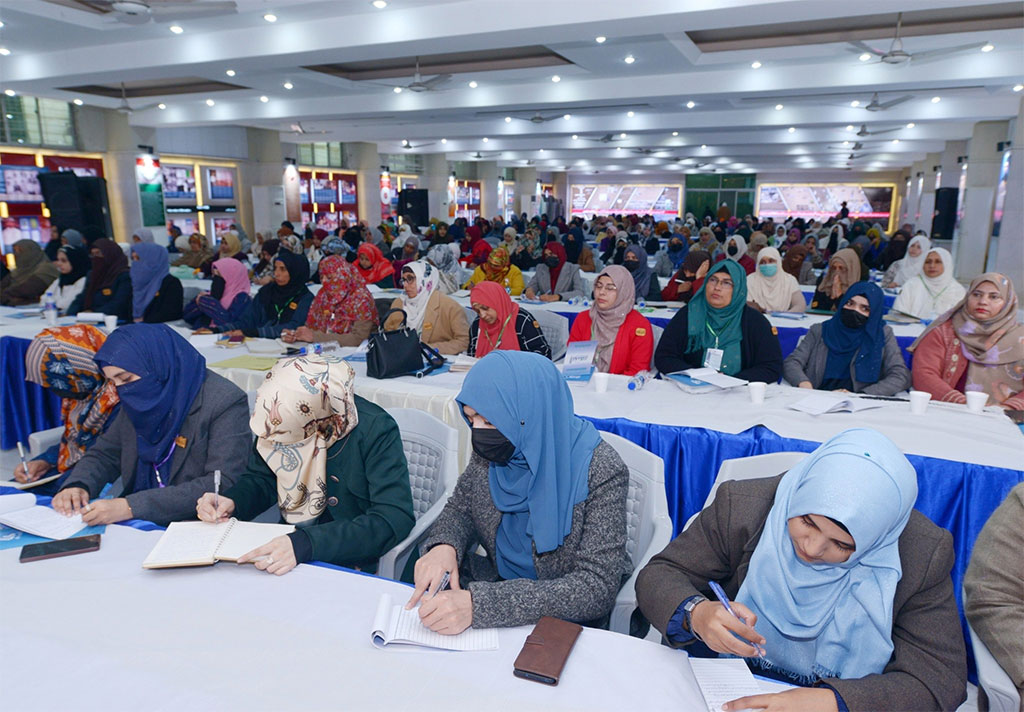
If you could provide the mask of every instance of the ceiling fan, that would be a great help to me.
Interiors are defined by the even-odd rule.
[[[159,102],[140,107],[131,107],[128,101],[124,82],[120,82],[121,94],[121,100],[116,109],[120,113],[130,116],[134,111],[142,111],[157,107]]]
[[[501,155],[502,151],[491,152],[486,154],[479,151],[474,152],[476,153],[468,153],[469,156],[475,160],[479,160],[493,156]]]
[[[317,131],[305,129],[299,121],[291,124],[291,133],[302,135],[323,134],[327,134],[331,132],[324,130]]]
[[[663,151],[659,149],[640,148],[636,148],[631,150],[636,153],[646,155],[648,156],[660,153]]]
[[[901,127],[897,127],[889,129],[885,129],[873,131],[868,131],[866,124],[862,124],[860,128],[855,135],[859,137],[864,137],[889,133],[900,130]]]
[[[403,139],[402,144],[403,149],[409,150],[420,147],[432,145],[435,143],[434,141],[417,144],[413,144],[408,141]]]
[[[847,145],[831,146],[827,146],[828,149],[850,150],[855,152],[863,148],[864,144],[858,141],[851,146]]]
[[[925,59],[935,58],[967,50],[978,49],[988,43],[984,42],[926,51],[911,53],[904,51],[900,35],[902,27],[902,12],[897,14],[897,23],[894,38],[888,51],[877,50],[860,41],[847,42],[859,52],[868,53],[878,57],[880,62],[892,65],[901,65],[913,60],[918,62]]]
[[[412,82],[405,85],[379,84],[382,86],[387,86],[393,88],[402,89],[418,93],[433,91],[438,91],[440,86],[448,81],[452,78],[453,74],[440,74],[425,80],[421,77],[419,59],[417,56],[415,63],[415,69]]]
[[[594,138],[582,137],[586,140],[604,143],[609,143],[615,141],[626,140],[620,135],[616,135],[609,133],[598,138]]]
[[[870,102],[864,107],[867,111],[872,112],[884,111],[912,99],[913,95],[909,94],[901,96],[885,102],[879,102],[879,95],[876,91],[872,96]]]
[[[535,124],[540,124],[562,118],[564,114],[560,114],[549,116],[543,116],[540,112],[536,112],[531,116],[527,117],[523,116],[518,116],[512,115],[512,118],[528,121]]]
[[[235,13],[238,9],[234,0],[212,0],[207,2],[197,0],[49,0],[55,4],[82,9],[95,13],[113,16],[116,21],[127,24],[136,25],[144,24],[151,21],[178,20],[221,14]]]

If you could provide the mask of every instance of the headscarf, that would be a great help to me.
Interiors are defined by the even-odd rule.
[[[49,389],[62,399],[62,419],[65,425],[58,452],[57,469],[61,474],[71,468],[104,431],[107,421],[115,415],[119,403],[116,389],[111,381],[106,380],[93,358],[106,339],[104,332],[92,325],[76,324],[71,326],[44,329],[34,338],[26,351],[26,380]]]
[[[748,292],[747,299],[755,302],[764,309],[770,311],[787,311],[791,302],[793,293],[801,291],[797,279],[782,268],[782,258],[776,247],[764,247],[757,254],[758,267],[747,279]],[[763,258],[774,258],[777,269],[776,273],[770,277],[766,276],[760,272],[759,265]]]
[[[343,240],[351,249],[358,250],[359,246],[363,242],[361,229],[357,226],[352,226],[345,230],[343,234]],[[373,244],[379,244],[381,240],[374,240]],[[378,234],[380,231],[375,228]]]
[[[751,236],[747,251],[748,254],[756,261],[761,250],[768,246],[768,237],[762,232],[753,232]],[[754,249],[755,245],[760,248],[756,251]]]
[[[169,266],[166,256],[166,249],[151,242],[134,243],[131,248],[132,253],[138,255],[139,259],[131,261],[130,274],[132,284],[133,318],[138,319],[142,318],[146,310],[160,289],[164,279],[169,273]]]
[[[485,276],[488,281],[503,283],[510,270],[510,258],[507,250],[503,247],[499,247],[492,250],[489,254],[485,263],[480,266]]]
[[[691,250],[687,254],[682,263],[680,269],[684,271],[688,271],[696,274],[702,264],[706,261],[710,262],[711,257],[708,252],[701,250]]]
[[[666,254],[673,265],[673,269],[678,270],[684,262],[685,258],[689,252],[689,248],[688,241],[681,235],[672,234],[664,249]],[[679,239],[681,243],[680,249],[674,252],[670,249],[675,239]]]
[[[431,265],[424,261],[419,260],[406,264],[403,268],[411,271],[415,275],[418,291],[415,297],[410,298],[403,292],[401,297],[402,307],[406,314],[406,322],[408,327],[422,333],[426,309],[431,296],[438,285],[438,273]]]
[[[931,242],[926,236],[916,236],[907,243],[905,256],[894,263],[896,270],[893,281],[901,287],[922,272],[925,259],[931,248]],[[910,248],[915,244],[920,245],[921,251],[917,257],[911,257]]]
[[[495,558],[499,575],[505,579],[537,577],[533,562],[533,546],[539,555],[556,550],[572,529],[573,511],[576,504],[585,500],[589,492],[589,473],[594,451],[602,441],[593,425],[574,414],[573,400],[568,386],[551,360],[537,353],[494,351],[479,361],[468,374],[456,399],[459,404],[473,408],[515,446],[514,455],[507,465],[489,464],[488,473],[491,497],[502,517],[497,530]]]
[[[651,280],[655,279],[653,271],[648,264],[648,258],[646,250],[639,245],[631,244],[626,249],[624,255],[632,254],[638,257],[638,265],[636,269],[631,272],[635,287],[635,297],[637,300],[642,299],[646,299],[650,288]]]
[[[287,308],[290,302],[309,290],[305,285],[309,278],[309,264],[306,258],[286,250],[279,250],[273,261],[276,263],[280,262],[286,269],[290,276],[289,282],[282,287],[273,279],[265,285],[256,293],[255,300],[260,303],[264,310],[272,319],[272,323],[278,323],[291,315]]]
[[[232,257],[241,251],[241,245],[236,233],[232,231],[227,231],[221,234],[221,247],[219,254],[223,257]],[[225,252],[225,247],[227,248]]]
[[[828,349],[824,379],[849,379],[851,361],[856,353],[855,371],[856,381],[867,384],[877,383],[880,376],[885,338],[882,316],[884,303],[883,293],[878,286],[870,282],[859,282],[852,285],[842,297],[833,316],[822,325],[822,337]],[[868,300],[870,311],[867,323],[861,329],[851,329],[842,323],[841,314],[845,304],[854,296],[862,296]]]
[[[320,248],[322,255],[326,256],[335,255],[343,256],[348,254],[351,248],[339,237],[331,237],[322,243]]]
[[[530,258],[537,259],[541,256],[544,246],[535,231],[529,229],[524,232],[523,236],[519,241],[520,245],[524,247],[524,250]]]
[[[341,256],[333,255],[322,259],[319,266],[322,287],[315,297],[308,313],[306,324],[312,329],[323,332],[342,334],[350,333],[354,324],[359,321],[370,321],[376,325],[379,319],[374,300],[356,269]]]
[[[550,283],[551,293],[555,293],[558,278],[560,273],[567,261],[567,253],[562,243],[555,241],[550,241],[544,247],[544,249],[550,251],[554,256],[558,257],[559,261],[558,265],[553,268],[548,267],[550,275]]]
[[[702,227],[698,232],[698,244],[701,249],[706,251],[710,254],[714,252],[717,248],[715,241],[715,233],[708,227]]]
[[[363,278],[367,285],[376,283],[395,273],[392,264],[384,256],[379,247],[373,244],[363,243],[358,246],[357,255],[365,255],[371,260],[371,266],[365,270],[358,261],[354,263],[359,274]]]
[[[354,372],[341,357],[324,354],[278,360],[257,391],[250,427],[256,437],[256,449],[277,479],[278,506],[286,523],[299,524],[315,520],[325,511],[327,503],[327,450],[354,430],[359,423],[353,388]]]
[[[743,237],[737,234],[734,234],[727,237],[721,249],[729,260],[739,262],[742,257],[747,254],[747,244]],[[734,255],[729,254],[728,249],[729,243],[735,240],[737,249]]]
[[[782,269],[796,279],[799,279],[803,263],[807,255],[807,248],[802,245],[794,245],[788,249],[785,256],[782,261]]]
[[[941,258],[944,268],[942,274],[935,277],[927,277],[923,271],[903,286],[893,305],[893,309],[919,318],[932,319],[950,309],[964,298],[966,290],[954,279],[952,255],[945,249],[932,247],[928,252],[937,254]]]
[[[512,302],[507,292],[495,282],[484,281],[474,286],[470,294],[470,305],[480,304],[496,310],[497,316],[495,324],[489,324],[482,319],[476,319],[479,327],[475,356],[479,359],[494,350],[520,351],[516,323],[519,313],[519,305]]]
[[[135,431],[138,457],[132,493],[167,484],[177,437],[195,399],[206,379],[206,362],[204,357],[181,336],[166,324],[147,324],[139,323],[120,327],[110,334],[94,358],[99,367],[115,366],[139,376],[140,380],[119,386],[117,390],[120,401]],[[158,477],[156,470],[162,470],[162,475]]]
[[[458,275],[458,265],[456,259],[447,244],[440,244],[431,247],[426,256],[429,261],[442,273],[453,275]]]
[[[758,616],[758,630],[766,638],[767,663],[808,681],[834,677],[854,679],[882,672],[892,656],[893,598],[902,573],[898,542],[917,500],[917,474],[907,459],[889,439],[872,429],[849,429],[828,440],[782,477],[743,582],[736,598]],[[856,542],[856,550],[841,564],[808,564],[797,557],[788,530],[788,519],[814,513],[842,523]]]
[[[580,254],[585,244],[585,240],[581,229],[575,226],[567,231],[562,240],[565,247],[567,262],[578,263]]]
[[[614,345],[618,332],[626,317],[633,309],[635,298],[635,282],[631,273],[625,268],[619,265],[611,265],[604,268],[597,277],[606,276],[616,285],[616,299],[608,309],[601,309],[595,301],[590,309],[592,328],[592,339],[596,341],[595,362],[598,371],[605,373],[609,371]]]
[[[28,280],[34,278],[48,286],[61,275],[59,271],[47,257],[44,251],[35,241],[28,239],[22,239],[14,243],[13,247],[17,249],[15,257],[16,266],[11,273],[9,288],[22,284]]]
[[[208,238],[200,233],[194,233],[188,238],[189,248],[187,251],[183,251],[181,255],[175,262],[175,264],[182,264],[197,269],[201,267],[206,262],[213,258],[214,254],[210,246]],[[196,251],[191,250],[192,241],[197,241],[200,249]]]
[[[471,252],[471,260],[473,265],[481,265],[485,264],[492,250],[490,244],[483,240],[479,240],[473,245]]]
[[[259,261],[253,269],[255,275],[261,275],[270,267],[272,268],[273,259],[279,250],[281,243],[277,238],[265,240],[261,246]],[[270,259],[265,260],[262,256],[264,252],[268,255]]]
[[[73,268],[70,273],[66,274],[61,273],[58,278],[61,286],[66,286],[74,284],[89,273],[91,263],[87,250],[82,247],[80,247],[69,244],[59,248],[58,252],[63,252]]]
[[[91,257],[91,274],[85,289],[83,302],[84,310],[87,311],[93,307],[93,299],[97,291],[109,289],[120,274],[129,270],[128,260],[121,248],[112,240],[108,238],[100,238],[93,243],[90,249],[98,249],[101,255]]]
[[[81,248],[85,246],[85,242],[82,233],[74,229],[67,229],[62,232],[61,237],[70,245]]]
[[[835,253],[829,261],[828,268],[821,278],[820,287],[821,291],[830,295],[833,299],[837,299],[847,292],[851,285],[861,280],[861,260],[856,251],[851,248],[843,248]],[[832,291],[833,267],[839,264],[845,266],[845,276],[840,279],[839,293],[835,295]]]
[[[704,282],[688,303],[688,332],[687,353],[700,351],[702,363],[707,348],[720,348],[723,352],[721,372],[732,376],[741,370],[742,315],[747,302],[747,276],[744,268],[735,261],[727,259],[714,264],[708,271]],[[734,284],[732,298],[729,304],[722,308],[712,308],[707,302],[705,291],[711,274],[727,271]]]
[[[233,258],[222,258],[213,262],[212,266],[224,281],[224,290],[219,300],[222,307],[226,310],[230,308],[235,298],[240,294],[250,295],[250,284],[248,276],[248,271],[243,263]]]
[[[148,228],[143,227],[136,230],[133,234],[133,238],[135,237],[139,238],[140,243],[155,243],[155,239],[152,231]]]
[[[503,247],[511,254],[514,252],[516,247],[518,247],[518,240],[516,231],[514,227],[509,226],[504,229],[502,235],[502,241],[498,246]]]
[[[281,245],[286,250],[296,254],[304,256],[305,252],[302,241],[297,234],[292,233],[280,237]]]

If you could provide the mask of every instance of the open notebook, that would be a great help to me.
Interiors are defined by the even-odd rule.
[[[0,486],[9,487],[21,490],[31,489],[53,481],[61,477],[62,473],[58,472],[48,476],[42,477],[34,481],[22,483],[13,479],[4,481],[0,481]]]
[[[854,397],[844,397],[827,393],[813,393],[789,405],[789,408],[812,415],[821,415],[827,413],[849,412],[854,413],[864,410],[882,407],[884,402]]]
[[[73,536],[85,527],[80,514],[65,516],[48,507],[37,505],[35,495],[28,493],[0,497],[0,523],[23,532],[44,538],[61,540]]]
[[[380,648],[392,644],[400,644],[455,651],[478,651],[498,649],[498,634],[496,629],[479,629],[469,628],[458,635],[443,635],[430,630],[421,623],[417,609],[405,610],[404,602],[396,604],[390,594],[383,594],[378,604],[371,635],[373,644]]]
[[[153,549],[142,564],[144,568],[164,568],[211,565],[219,560],[234,562],[246,553],[267,543],[275,537],[291,533],[296,529],[293,525],[243,522],[233,519],[217,524],[206,522],[175,522],[170,524]]]
[[[720,712],[723,704],[741,697],[762,694],[762,689],[743,660],[738,658],[720,659],[697,658],[691,657],[689,662],[709,712]]]

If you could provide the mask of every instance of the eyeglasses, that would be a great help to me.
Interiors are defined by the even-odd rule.
[[[417,281],[415,275],[404,275],[401,279],[402,282],[406,284],[413,284]]]
[[[717,287],[733,289],[734,283],[728,279],[720,279],[714,277],[707,279],[707,285],[710,287]]]
[[[612,283],[596,283],[594,287],[595,292],[601,291],[610,292],[617,292],[617,287]]]

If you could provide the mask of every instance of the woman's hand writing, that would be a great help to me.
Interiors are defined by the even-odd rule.
[[[449,584],[453,590],[459,590],[458,564],[456,550],[451,545],[439,544],[430,549],[428,553],[417,560],[414,571],[415,590],[406,605],[407,610],[412,609],[423,597],[425,593],[436,594],[445,573],[449,573]]]
[[[694,608],[691,614],[692,632],[696,633],[705,644],[713,650],[720,653],[730,653],[743,657],[757,657],[758,651],[748,641],[764,646],[766,640],[753,628],[758,618],[750,609],[740,603],[733,601],[731,605],[733,609],[743,620],[739,620],[720,603],[711,601],[703,601]]]

